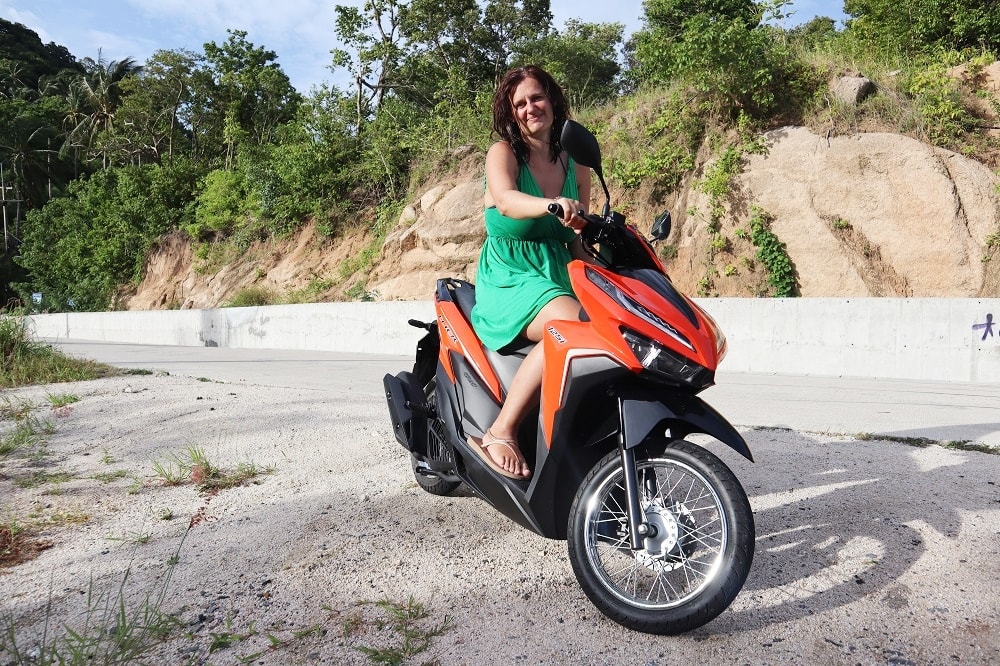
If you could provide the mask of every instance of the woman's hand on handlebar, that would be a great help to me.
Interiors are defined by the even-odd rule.
[[[586,226],[587,222],[583,217],[585,210],[579,202],[565,197],[558,197],[547,205],[548,212],[559,218],[563,225],[573,229],[578,232]]]

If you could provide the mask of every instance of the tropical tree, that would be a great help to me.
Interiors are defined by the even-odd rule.
[[[550,9],[550,0],[490,0],[484,9],[482,28],[484,35],[481,39],[483,48],[491,68],[493,82],[497,81],[510,65],[513,55],[521,45],[542,39],[552,32],[552,15]]]
[[[139,156],[137,161],[172,162],[176,153],[185,152],[191,145],[191,135],[194,128],[191,121],[191,105],[194,74],[201,57],[185,50],[158,50],[144,65],[142,72],[122,81],[123,101],[118,114],[122,121],[115,130],[126,138],[128,155]]]
[[[783,8],[790,3],[784,0],[646,0],[646,27],[634,36],[631,44],[633,64],[630,74],[634,82],[659,84],[680,80],[714,100],[718,111],[736,117],[743,112],[754,118],[763,118],[774,111],[783,99],[790,95],[810,95],[812,90],[805,90],[812,82],[783,41],[775,39],[773,30],[767,25],[767,20],[784,17]]]
[[[617,23],[585,23],[572,19],[566,22],[564,30],[547,35],[538,40],[523,43],[512,56],[514,63],[539,65],[549,71],[564,88],[573,106],[604,102],[617,96],[620,92],[619,78],[621,71],[619,51],[623,42],[624,25]]]
[[[206,122],[199,128],[203,136],[207,131],[215,134],[210,138],[223,147],[226,167],[231,166],[241,145],[258,146],[274,142],[280,126],[295,117],[301,98],[277,63],[277,55],[272,51],[256,46],[247,40],[245,31],[228,30],[229,38],[221,45],[211,42],[205,44],[204,64],[199,75],[193,77],[192,102],[201,106],[198,116]]]
[[[756,28],[760,23],[761,16],[754,0],[644,0],[644,28],[633,36],[633,46],[635,53],[634,74],[643,80],[665,81],[678,74],[680,70],[689,68],[677,46],[697,36],[696,31],[709,26],[715,34],[730,28],[743,32]]]
[[[60,101],[51,97],[32,103],[22,100],[11,100],[0,103],[0,164],[3,170],[3,186],[11,189],[3,193],[3,198],[18,200],[23,209],[39,208],[64,187],[70,177],[68,164],[59,157],[59,117],[62,111]]]
[[[884,50],[905,55],[927,50],[932,47],[959,50],[969,48],[997,51],[1000,47],[1000,0],[911,0],[905,3],[894,0],[844,0],[844,10],[851,18],[848,23],[849,30],[855,35]]]
[[[412,0],[402,11],[402,33],[408,45],[407,53],[399,65],[394,94],[426,110],[431,110],[443,103],[449,108],[457,104],[468,106],[476,91],[492,80],[493,72],[483,44],[476,41],[487,34],[481,31],[481,12],[476,0],[435,0]]]
[[[402,4],[397,0],[367,0],[362,7],[335,5],[336,20],[335,33],[345,48],[333,49],[333,67],[347,70],[354,82],[355,116],[355,131],[359,132],[364,121],[382,106],[382,101],[387,92],[398,83],[396,74],[402,63],[405,43],[401,30],[401,18]]]
[[[109,148],[99,142],[103,134],[114,128],[115,116],[122,99],[121,81],[126,77],[138,73],[142,69],[133,58],[126,58],[120,61],[106,61],[99,55],[96,61],[86,57],[81,63],[86,73],[71,84],[67,101],[70,109],[66,115],[70,126],[63,149],[82,148],[89,159],[100,156],[103,169],[109,166]]]
[[[0,18],[0,61],[8,61],[17,64],[17,77],[20,85],[29,90],[38,90],[39,80],[44,76],[53,76],[64,70],[74,71],[79,74],[82,70],[76,60],[65,47],[53,43],[43,44],[36,33],[23,25]]]

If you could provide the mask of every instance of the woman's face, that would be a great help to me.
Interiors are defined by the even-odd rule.
[[[553,110],[551,102],[540,82],[528,76],[515,89],[511,99],[514,115],[524,137],[530,137],[547,139],[553,122]]]

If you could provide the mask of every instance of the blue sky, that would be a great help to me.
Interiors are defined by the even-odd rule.
[[[120,60],[130,56],[141,63],[159,49],[185,49],[201,53],[205,42],[223,43],[227,38],[226,29],[246,30],[250,43],[276,52],[279,64],[300,92],[307,93],[312,86],[323,82],[339,84],[329,69],[330,51],[337,46],[334,30],[334,6],[338,4],[361,4],[361,0],[0,0],[0,17],[23,24],[38,33],[44,43],[54,42],[67,48],[78,60],[87,57],[97,59],[99,53],[106,60]],[[550,0],[555,26],[560,29],[567,19],[574,18],[587,22],[619,22],[626,25],[626,36],[641,27],[642,0]],[[794,0],[786,10],[796,12],[788,22],[788,27],[804,23],[818,15],[843,20],[843,0]]]

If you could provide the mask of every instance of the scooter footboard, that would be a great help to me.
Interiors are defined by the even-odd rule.
[[[412,406],[424,404],[425,397],[416,377],[411,372],[402,372],[396,375],[386,374],[383,381],[395,438],[408,451],[421,453],[426,450],[426,417],[414,410]]]

